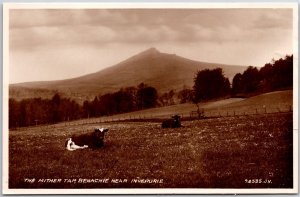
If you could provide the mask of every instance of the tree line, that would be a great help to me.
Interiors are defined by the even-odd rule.
[[[131,87],[123,88],[116,92],[102,95],[96,96],[93,101],[84,101],[83,106],[83,117],[85,118],[102,116],[106,115],[110,115],[129,112],[139,110],[155,107],[157,104],[158,95],[157,90],[153,87],[147,85],[147,84],[142,83],[135,87]]]
[[[52,124],[63,121],[68,121],[77,119],[110,115],[145,109],[157,106],[158,94],[156,89],[143,83],[142,83],[135,87],[122,88],[117,92],[96,96],[93,101],[84,101],[83,105],[80,105],[72,99],[63,98],[57,93],[50,99],[35,98],[18,101],[14,99],[9,99],[9,128],[37,125],[38,124]]]
[[[293,55],[265,64],[261,69],[250,66],[242,73],[238,73],[234,77],[231,85],[228,78],[225,77],[221,68],[200,70],[196,74],[194,80],[194,85],[192,89],[185,88],[177,93],[173,90],[159,95],[155,88],[142,83],[135,87],[131,87],[123,88],[116,92],[97,96],[91,101],[85,100],[81,106],[76,102],[68,98],[63,98],[57,93],[50,99],[35,98],[18,101],[14,99],[9,99],[9,128],[35,125],[40,124],[52,124],[63,121],[68,121],[77,119],[103,116],[140,110],[160,106],[166,106],[176,104],[176,96],[180,103],[194,102],[198,106],[199,102],[205,101],[213,99],[222,98],[233,96],[242,96],[283,89],[291,88],[293,84]]]
[[[287,55],[284,59],[280,58],[279,60],[274,60],[270,63],[265,64],[262,68],[259,69],[255,67],[249,66],[243,73],[239,73],[234,76],[232,84],[232,95],[243,95],[267,92],[284,89],[292,88],[293,84],[293,55]]]
[[[51,124],[62,121],[73,120],[80,118],[80,113],[81,109],[80,105],[73,100],[68,99],[59,97],[59,94],[55,94],[51,99],[31,98],[33,99],[24,99],[20,101],[16,101],[15,99],[9,99],[9,128],[27,126],[35,125],[40,124]]]
[[[192,102],[197,103],[203,101],[225,97],[246,97],[267,92],[286,89],[291,89],[293,86],[293,55],[288,55],[284,58],[280,58],[279,60],[274,60],[270,63],[265,64],[264,66],[259,69],[256,67],[250,66],[242,73],[237,73],[233,79],[232,84],[230,84],[229,79],[225,77],[221,68],[211,69],[213,70],[208,69],[202,70],[197,72],[194,81],[194,85],[192,89],[184,89],[179,92],[178,96],[180,99],[180,103]]]

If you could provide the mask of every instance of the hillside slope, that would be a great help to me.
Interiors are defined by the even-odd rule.
[[[243,72],[246,68],[242,66],[234,66],[221,64],[201,62],[191,60],[172,54],[162,53],[153,47],[124,61],[95,73],[90,74],[75,78],[55,81],[37,82],[30,82],[10,85],[10,89],[13,90],[19,89],[26,86],[28,94],[28,89],[32,89],[33,92],[36,89],[55,90],[73,98],[79,97],[83,98],[89,95],[96,95],[116,91],[123,87],[136,86],[143,82],[156,88],[160,92],[165,92],[172,89],[176,90],[180,90],[184,87],[192,87],[195,74],[198,70],[207,69],[211,69],[219,67],[223,69],[225,76],[231,80],[237,72]],[[15,96],[11,91],[11,97]],[[19,96],[22,94],[17,90]]]
[[[278,110],[284,112],[288,112],[293,105],[293,94],[292,90],[287,90],[283,91],[278,91],[267,93],[244,99],[245,98],[232,98],[221,100],[204,102],[199,104],[200,108],[204,108],[204,113],[207,117],[220,115],[226,116],[228,112],[232,116],[234,111],[236,115],[247,114],[255,114],[256,112],[262,114],[266,112],[271,113],[278,112]],[[123,114],[119,114],[109,117],[103,117],[99,118],[102,120],[121,119],[125,119],[129,117],[162,118],[166,118],[170,117],[175,114],[185,115],[183,117],[188,117],[191,111],[196,111],[197,109],[196,105],[191,103],[184,103],[186,104],[181,104],[163,107],[154,108],[138,111]]]

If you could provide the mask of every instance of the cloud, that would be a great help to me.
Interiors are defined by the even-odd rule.
[[[152,27],[151,28],[144,26],[140,25],[134,26],[130,26],[126,28],[115,28],[115,29],[105,26],[78,25],[78,26],[65,25],[63,26],[38,26],[27,28],[16,28],[10,30],[10,45],[14,50],[23,49],[43,47],[57,45],[98,45],[110,43],[115,42],[115,43],[150,42],[157,42],[174,41],[178,39],[180,32],[177,31],[169,27],[164,25]]]
[[[116,36],[116,32],[108,27],[104,26],[87,26],[89,25],[76,26],[76,27],[68,25],[69,26],[39,26],[28,28],[22,28],[12,29],[10,32],[10,45],[13,50],[23,49],[44,47],[48,46],[63,45],[84,45],[98,43],[103,43],[112,42]]]
[[[128,24],[135,23],[140,19],[134,12],[127,10],[123,11],[116,9],[112,10],[104,9],[21,9],[23,10],[18,9],[16,10],[10,10],[10,28],[25,28],[39,26],[50,26],[87,25],[124,25]]]
[[[140,26],[136,26],[127,28],[120,30],[121,33],[117,39],[117,41],[122,42],[130,43],[131,42],[161,42],[174,41],[178,39],[180,32],[177,31],[173,29],[168,26],[162,25],[148,27],[146,26],[138,25]]]
[[[191,59],[202,61],[232,64],[262,65],[271,59],[277,53],[285,54],[292,52],[293,46],[292,34],[293,30],[292,23],[293,18],[291,9],[155,9],[61,9],[57,10],[41,9],[32,10],[25,9],[23,10],[10,10],[10,17],[9,41],[10,47],[10,67],[13,71],[10,78],[14,81],[26,81],[38,79],[39,76],[32,73],[22,74],[29,70],[37,70],[41,73],[48,73],[39,78],[51,80],[49,79],[72,77],[99,70],[105,66],[110,66],[150,47],[156,47],[163,52],[170,53],[175,53]],[[56,73],[60,68],[64,68],[62,73]]]
[[[281,29],[291,29],[292,25],[292,23],[293,13],[291,9],[276,9],[271,11],[269,10],[268,10],[257,16],[253,22],[252,26],[253,28],[264,29],[274,28]]]
[[[276,9],[229,9],[169,10],[149,10],[145,9],[139,10],[98,9],[68,10],[57,10],[12,10],[10,14],[10,44],[14,50],[32,48],[49,45],[78,45],[105,44],[115,42],[129,43],[136,42],[193,42],[197,41],[224,42],[239,42],[245,39],[255,39],[266,38],[265,33],[272,37],[276,32],[271,29],[277,29],[279,33],[284,29],[292,30],[292,15],[291,10],[285,9],[280,10]]]

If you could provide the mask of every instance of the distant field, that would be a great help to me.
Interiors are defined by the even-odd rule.
[[[285,91],[280,91],[268,93],[260,95],[245,99],[243,98],[231,98],[223,100],[200,103],[199,106],[204,109],[204,114],[206,117],[225,116],[254,114],[259,113],[257,114],[280,112],[288,112],[292,110],[293,104],[293,97],[292,90],[287,90]],[[184,117],[190,117],[191,111],[196,111],[197,109],[196,105],[191,103],[187,103],[185,104],[181,104],[164,107],[154,108],[121,114],[110,116],[73,121],[69,124],[76,124],[97,123],[110,121],[114,120],[114,121],[130,119],[159,119],[168,118],[172,115],[179,114]]]
[[[242,101],[229,104],[223,107],[223,110],[230,110],[237,109],[241,111],[253,111],[256,109],[261,110],[265,108],[267,112],[271,112],[288,111],[290,107],[293,107],[293,94],[292,90],[288,90],[284,91],[279,91],[267,93],[249,98]]]
[[[55,128],[35,127],[9,132],[9,188],[128,188],[171,188],[175,187],[184,188],[292,188],[292,113],[279,113],[273,114],[227,117],[183,122],[184,127],[176,129],[161,129],[159,123],[136,122],[120,123],[105,123],[101,125],[110,128],[106,138],[106,144],[104,148],[97,150],[88,149],[71,152],[65,150],[64,143],[67,137],[74,133],[83,133],[97,125],[89,124],[78,126],[60,126]],[[108,179],[109,183],[46,183],[38,182],[39,179],[55,179],[90,179]],[[162,183],[131,183],[135,179],[162,179]],[[112,183],[111,179],[127,179],[128,183]],[[26,178],[30,179],[35,178],[35,183],[24,182]]]

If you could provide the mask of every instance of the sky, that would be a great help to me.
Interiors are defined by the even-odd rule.
[[[237,9],[200,9],[195,9],[12,9],[9,13],[9,83],[17,83],[31,81],[39,81],[56,80],[76,77],[95,72],[116,64],[132,56],[149,48],[154,47],[161,52],[175,54],[189,59],[207,62],[249,66],[262,66],[273,59],[278,59],[293,53],[293,16],[292,9],[241,8]]]

